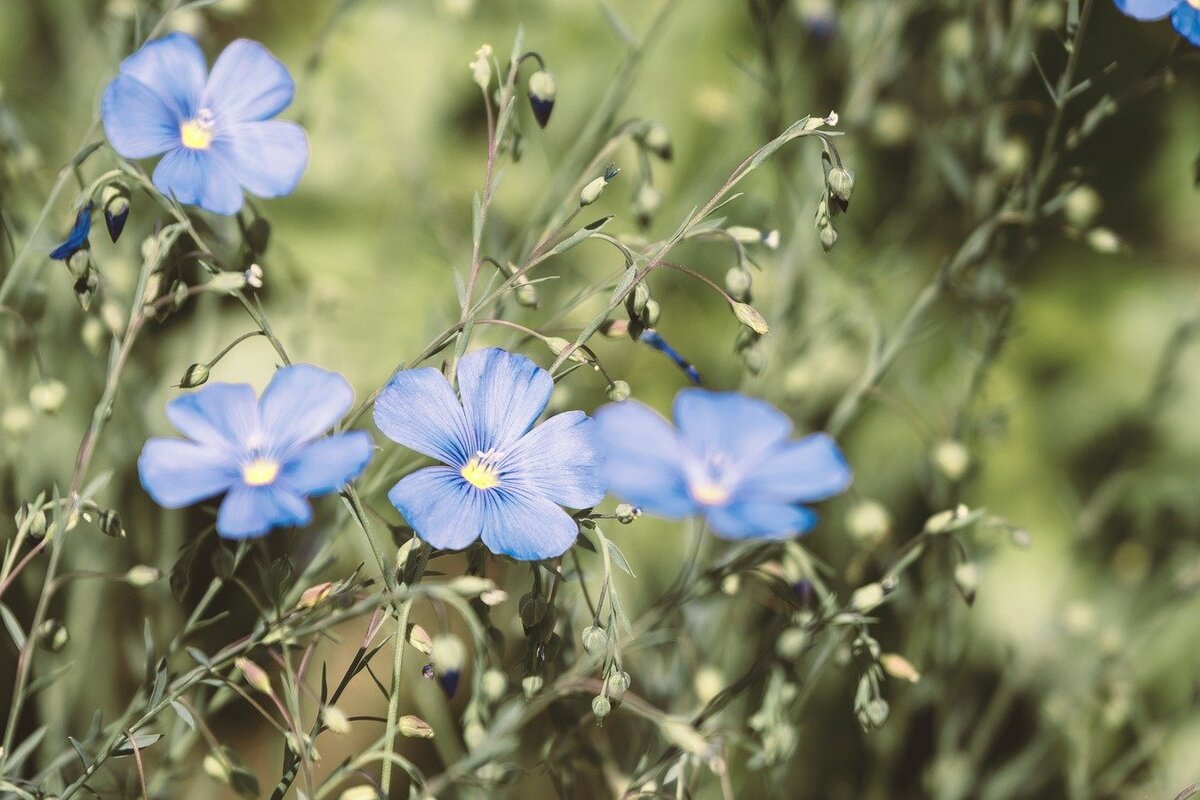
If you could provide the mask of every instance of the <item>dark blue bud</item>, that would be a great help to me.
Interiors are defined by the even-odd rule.
[[[531,77],[529,85],[529,97],[531,108],[539,127],[545,128],[548,123],[556,98],[556,82],[552,74],[544,70],[540,70]]]
[[[664,353],[688,378],[694,384],[699,385],[703,382],[699,371],[678,353],[674,348],[670,346],[656,330],[648,328],[641,333],[639,340],[651,347]]]
[[[77,214],[74,224],[66,240],[50,253],[50,259],[66,261],[75,253],[88,247],[88,238],[90,233],[93,204],[90,200]]]
[[[129,212],[129,204],[126,202],[123,210],[114,213],[111,209],[106,208],[105,213],[106,226],[112,241],[116,242],[121,234],[127,220]]]
[[[101,196],[106,224],[111,240],[115,243],[123,230],[130,210],[130,200],[127,191],[117,184],[110,184],[104,188]]]

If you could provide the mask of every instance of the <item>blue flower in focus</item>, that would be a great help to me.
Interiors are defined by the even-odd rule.
[[[88,202],[77,214],[74,224],[66,240],[50,253],[50,259],[66,261],[77,252],[89,247],[89,240],[93,203]]]
[[[153,172],[153,183],[165,195],[221,215],[235,214],[243,204],[243,189],[261,197],[279,197],[293,192],[308,162],[309,150],[305,130],[295,123],[271,119],[291,103],[295,85],[285,66],[259,43],[243,39],[232,42],[218,58],[209,74],[203,53],[195,40],[184,33],[174,33],[150,42],[120,64],[120,74],[105,88],[101,108],[105,130],[112,147],[125,158],[138,159],[164,155]]]
[[[1163,19],[1169,16],[1176,31],[1194,45],[1200,46],[1200,2],[1196,0],[1115,0],[1116,7],[1126,15],[1142,21],[1151,21]]]
[[[815,434],[791,440],[792,420],[764,401],[736,393],[721,393],[692,388],[679,391],[674,402],[675,428],[648,407],[634,400],[605,405],[595,413],[607,454],[606,468],[610,489],[617,496],[652,513],[675,519],[701,513],[716,534],[733,539],[782,538],[805,532],[817,522],[817,515],[803,504],[825,499],[846,490],[853,474],[831,436]]]
[[[525,357],[490,347],[462,357],[457,370],[458,395],[439,371],[429,367],[398,372],[381,392],[374,409],[375,424],[391,439],[444,464],[420,469],[402,479],[389,493],[389,499],[423,540],[440,549],[459,550],[480,538],[492,552],[521,560],[539,560],[561,555],[576,541],[578,524],[560,506],[589,509],[605,496],[599,438],[594,421],[578,410],[558,414],[534,429],[533,425],[547,405],[554,385],[549,373]]]
[[[306,497],[336,492],[362,472],[373,453],[370,435],[362,430],[321,438],[348,411],[353,399],[352,389],[342,376],[311,365],[299,364],[279,368],[259,400],[250,385],[218,383],[170,401],[165,409],[168,419],[186,438],[154,437],[147,442],[138,462],[142,485],[155,501],[166,508],[180,508],[225,493],[216,520],[217,533],[224,538],[239,539],[261,536],[274,527],[308,525],[313,515]]]

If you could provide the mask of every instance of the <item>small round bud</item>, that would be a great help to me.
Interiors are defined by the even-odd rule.
[[[615,510],[614,515],[618,522],[622,524],[631,524],[641,513],[641,509],[630,504],[626,503],[620,503]]]
[[[611,401],[618,402],[628,399],[631,395],[631,389],[629,384],[623,380],[616,380],[608,387],[607,396]]]
[[[536,286],[522,276],[517,282],[514,292],[514,296],[518,304],[524,307],[531,308],[536,308],[538,304],[538,294]]]
[[[157,582],[162,576],[161,571],[155,567],[146,565],[136,565],[128,570],[125,576],[125,581],[133,587],[139,589],[147,587]]]
[[[728,596],[734,596],[739,592],[742,584],[741,576],[735,573],[724,576],[721,585],[721,591]]]
[[[351,729],[351,724],[346,714],[335,706],[330,705],[324,707],[321,712],[321,720],[325,727],[336,734],[343,735],[348,734]]]
[[[628,673],[623,671],[617,671],[610,674],[606,680],[606,689],[609,696],[616,702],[620,702],[631,683],[631,679]]]
[[[849,200],[854,187],[855,181],[853,172],[842,167],[836,166],[828,171],[826,178],[827,187],[833,196],[844,203]]]
[[[889,715],[890,708],[887,702],[881,698],[875,698],[868,702],[865,708],[866,717],[871,727],[876,729],[881,727],[886,721]]]
[[[696,672],[693,679],[693,689],[698,699],[703,703],[708,703],[724,689],[726,682],[726,677],[720,669],[710,665],[703,665]]]
[[[749,271],[739,267],[733,267],[725,274],[725,286],[730,295],[736,300],[744,302],[749,299],[749,293],[752,283],[752,276]]]
[[[608,698],[602,695],[599,695],[593,698],[592,705],[592,711],[597,720],[602,722],[612,711],[612,703]]]
[[[832,250],[838,239],[838,234],[832,225],[827,224],[821,228],[819,235],[820,242],[824,251],[828,252]]]
[[[1098,192],[1091,186],[1084,184],[1075,187],[1067,195],[1064,201],[1063,210],[1064,216],[1070,225],[1080,229],[1088,228],[1092,224],[1102,208],[1102,200]]]
[[[634,204],[634,213],[638,223],[644,227],[649,225],[662,203],[662,193],[648,183],[644,183],[639,187]]]
[[[63,382],[52,378],[40,380],[31,389],[29,395],[30,405],[38,412],[49,414],[55,413],[61,409],[65,401],[67,393],[67,387]]]
[[[188,367],[178,385],[181,388],[189,389],[197,387],[207,382],[211,371],[207,365],[199,363],[194,363]]]
[[[973,605],[975,598],[979,580],[979,571],[975,564],[968,562],[962,562],[955,568],[954,577],[956,586],[968,605]]]
[[[488,669],[481,678],[481,686],[484,697],[490,702],[494,703],[502,699],[508,687],[508,680],[504,673],[497,669]]]
[[[652,120],[644,129],[641,136],[641,140],[644,146],[660,158],[667,161],[671,160],[673,153],[673,147],[670,135],[665,126],[658,122]]]
[[[783,631],[776,642],[776,651],[781,658],[788,660],[794,660],[802,654],[809,640],[809,635],[804,629],[797,627],[792,627]]]
[[[39,625],[36,634],[36,639],[39,646],[51,652],[59,652],[65,647],[70,638],[67,629],[58,619],[47,619]]]
[[[883,505],[873,500],[865,499],[856,503],[847,511],[845,521],[846,527],[851,536],[863,546],[876,546],[890,535],[892,527],[891,515]]]
[[[1115,254],[1120,252],[1122,248],[1121,239],[1110,228],[1098,227],[1089,231],[1086,237],[1088,245],[1097,252],[1104,254]]]
[[[582,634],[582,639],[585,650],[591,655],[595,656],[603,653],[607,650],[609,638],[603,628],[594,625],[586,627]]]
[[[33,411],[27,405],[19,404],[6,407],[0,417],[0,429],[7,435],[14,438],[18,437],[28,432],[35,422],[35,417]]]
[[[938,443],[933,450],[931,458],[938,471],[949,481],[956,482],[966,476],[971,464],[970,453],[962,443],[956,440],[945,440]]]

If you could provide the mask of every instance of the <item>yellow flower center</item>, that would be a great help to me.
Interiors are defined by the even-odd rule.
[[[1186,0],[1190,5],[1200,11],[1200,0]]]
[[[464,479],[477,488],[485,490],[496,487],[500,482],[498,472],[495,465],[496,454],[488,453],[477,453],[462,469],[460,473]]]
[[[691,487],[693,498],[702,505],[710,506],[721,505],[727,502],[730,497],[729,491],[724,487],[712,482],[701,482]]]
[[[195,150],[205,150],[211,145],[213,135],[211,126],[199,119],[192,119],[183,123],[180,128],[181,139],[184,147]]]
[[[243,481],[250,486],[262,486],[270,484],[276,479],[280,471],[280,466],[278,462],[265,458],[259,457],[243,466]]]

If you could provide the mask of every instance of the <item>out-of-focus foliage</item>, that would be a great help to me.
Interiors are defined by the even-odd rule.
[[[557,103],[544,131],[519,97],[520,160],[503,151],[481,251],[504,265],[520,260],[609,161],[622,170],[570,228],[614,215],[603,231],[634,250],[666,239],[758,148],[807,115],[839,114],[834,142],[855,183],[830,252],[814,219],[828,196],[818,141],[788,143],[735,188],[743,194],[715,213],[722,225],[779,231],[779,249],[704,236],[681,243],[670,259],[733,291],[746,289],[737,253],[748,255],[749,295],[771,332],[753,336],[714,289],[680,270],[656,269],[645,281],[660,312],[656,330],[715,388],[744,390],[786,409],[801,430],[830,430],[856,469],[852,492],[821,507],[822,525],[800,541],[740,547],[704,538],[689,582],[688,526],[642,516],[625,525],[608,517],[555,575],[476,554],[435,558],[414,593],[410,641],[392,718],[401,734],[391,796],[548,797],[1026,798],[1174,797],[1198,779],[1197,649],[1192,643],[1200,583],[1200,394],[1197,159],[1197,59],[1167,26],[1133,23],[1105,0],[326,0],[216,0],[169,13],[164,26],[194,33],[211,56],[236,37],[259,39],[290,66],[299,88],[290,115],[310,132],[310,169],[294,196],[254,203],[270,234],[196,214],[194,239],[263,265],[266,286],[256,296],[291,357],[341,371],[366,398],[461,315],[455,287],[472,265],[472,197],[483,190],[488,121],[468,64],[482,42],[494,46],[502,73],[517,29],[557,77]],[[172,4],[149,0],[3,0],[0,11],[0,293],[0,536],[10,547],[0,593],[6,791],[139,796],[139,767],[154,797],[267,796],[278,783],[312,798],[374,785],[379,759],[338,768],[381,747],[396,631],[368,541],[336,498],[319,505],[316,525],[235,548],[214,539],[209,511],[163,512],[138,487],[135,460],[146,436],[167,431],[162,409],[192,364],[204,363],[256,324],[236,300],[204,292],[143,331],[117,386],[106,386],[111,339],[125,335],[147,237],[178,219],[140,189],[117,245],[95,226],[92,253],[105,285],[84,312],[66,267],[45,257],[70,227],[80,186],[117,164],[94,123],[101,89]],[[573,341],[602,309],[625,264],[618,248],[586,240],[536,273],[536,309],[504,297],[497,311],[542,335]],[[608,373],[662,410],[689,378],[659,351],[627,336],[596,336],[589,344]],[[387,563],[410,537],[382,495],[408,464],[386,448],[360,485],[370,525],[387,534]],[[6,580],[41,530],[67,527],[52,512],[33,522],[28,504],[61,508],[55,490],[95,498],[86,518]],[[212,366],[212,379],[266,384],[279,356],[257,335]],[[585,366],[558,384],[551,410],[597,407],[609,382]],[[505,328],[479,325],[471,341],[519,348],[549,366],[555,348]],[[74,474],[80,443],[93,423],[103,427],[86,475]],[[467,643],[456,697],[441,692],[455,646]],[[669,162],[645,147],[651,120],[670,134]],[[113,720],[159,707],[130,742]],[[282,719],[323,730],[309,753]],[[485,586],[453,581],[483,571],[509,599]],[[234,666],[233,649],[253,637],[253,660]],[[599,623],[588,610],[603,587],[610,604]],[[622,632],[611,598],[634,620],[634,637]],[[203,661],[220,650],[231,657],[209,673]],[[350,674],[333,710],[319,705]],[[408,583],[429,555],[410,553]],[[200,283],[196,264],[176,277]],[[263,634],[286,617],[286,635]]]

